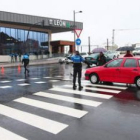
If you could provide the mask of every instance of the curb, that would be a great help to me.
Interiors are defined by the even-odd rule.
[[[48,64],[54,64],[58,63],[58,59],[60,58],[56,58],[54,59],[53,57],[52,59],[48,59],[40,61],[41,60],[34,61],[30,61],[29,66],[39,65]],[[12,63],[4,64],[0,64],[0,67],[8,67],[6,68],[11,67],[16,67],[20,65],[22,68],[23,64],[20,62],[16,62],[18,63]]]

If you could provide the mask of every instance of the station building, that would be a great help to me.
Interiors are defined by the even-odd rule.
[[[64,53],[64,46],[70,46],[69,49],[70,52],[73,52],[75,48],[74,46],[74,42],[72,41],[62,41],[64,40],[52,41],[51,38],[52,34],[66,32],[72,31],[76,28],[77,29],[83,29],[83,23],[79,22],[75,22],[62,19],[57,19],[53,18],[43,17],[28,15],[13,13],[0,11],[0,55],[7,55],[11,53],[20,53],[22,54],[26,52],[33,53],[38,53],[43,50],[48,52],[51,53]]]

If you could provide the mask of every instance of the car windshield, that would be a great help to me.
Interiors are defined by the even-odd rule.
[[[140,50],[140,48],[135,48],[135,50]]]
[[[80,53],[80,55],[86,55],[86,53]]]

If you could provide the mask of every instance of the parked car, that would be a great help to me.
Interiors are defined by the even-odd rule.
[[[140,88],[140,58],[136,57],[123,57],[125,58],[120,58],[114,59],[111,61],[102,66],[95,67],[87,69],[85,73],[85,78],[86,80],[90,80],[91,83],[95,84],[99,82],[99,81],[108,82],[126,83],[129,84],[136,84],[137,87]]]
[[[110,50],[104,53],[105,54],[111,58],[113,59],[118,58],[119,58],[120,54],[120,52],[118,51],[110,51]]]
[[[135,51],[134,49],[132,53],[134,54],[132,55],[140,55],[140,47],[136,47],[138,48],[135,48]]]
[[[97,65],[98,61],[97,63],[97,59],[100,53],[94,53],[92,54],[91,54],[87,57],[85,57],[86,64],[87,63],[90,65],[94,64]],[[106,59],[106,62],[110,61],[111,60],[112,60],[108,55],[104,54]]]

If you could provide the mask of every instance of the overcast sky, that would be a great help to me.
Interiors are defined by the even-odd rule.
[[[140,43],[140,0],[0,0],[0,10],[3,11],[13,12],[17,13],[33,15],[42,16],[61,19],[72,20],[73,20],[73,10],[78,11],[82,10],[84,12],[76,14],[76,21],[84,22],[83,23],[84,27],[80,37],[82,41],[82,45],[87,45],[88,43],[88,37],[90,36],[91,41],[91,45],[104,45],[108,37],[111,46],[112,40],[112,30],[115,29],[115,44],[119,45],[120,46],[128,44],[136,43]],[[73,33],[70,32],[66,33],[53,35],[53,40],[68,40],[73,41]],[[120,31],[117,29],[130,29],[128,30],[124,30]]]

